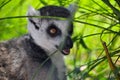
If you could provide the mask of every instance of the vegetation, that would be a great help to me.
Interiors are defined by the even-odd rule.
[[[72,37],[74,42],[74,46],[72,50],[70,55],[65,57],[66,62],[68,70],[67,77],[68,75],[68,80],[120,80],[120,52],[120,1],[118,0],[79,0],[81,1],[77,1],[78,5],[78,7],[74,20],[74,33]],[[21,36],[27,32],[26,25],[27,25],[26,12],[29,5],[31,5],[37,9],[43,6],[48,5],[55,5],[62,6],[66,7],[73,2],[76,2],[73,0],[0,0],[0,41],[2,41]]]

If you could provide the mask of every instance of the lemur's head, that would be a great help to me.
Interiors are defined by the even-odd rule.
[[[44,7],[40,8],[42,9],[36,10],[34,8],[30,7],[29,8],[28,12],[28,16],[39,16],[37,17],[29,17],[28,20],[28,29],[29,33],[33,39],[36,44],[46,50],[46,51],[53,52],[56,50],[58,50],[62,52],[62,53],[66,55],[70,53],[70,48],[72,48],[73,44],[72,40],[70,36],[72,35],[73,31],[73,24],[71,18],[72,18],[72,14],[70,10],[62,7],[54,6],[48,6]]]

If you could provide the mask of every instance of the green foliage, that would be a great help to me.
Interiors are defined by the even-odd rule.
[[[82,0],[78,1],[76,0],[78,3],[78,9],[75,16],[74,21],[74,33],[72,37],[73,37],[74,45],[73,49],[71,50],[71,54],[65,58],[68,70],[68,80],[115,80],[116,78],[111,71],[108,61],[104,52],[104,49],[101,42],[101,39],[107,43],[107,47],[110,53],[112,59],[114,63],[114,65],[118,67],[118,72],[120,72],[120,58],[119,60],[120,53],[119,55],[120,49],[120,1],[118,0]],[[0,0],[0,39],[1,41],[6,40],[20,36],[26,33],[27,31],[26,27],[27,25],[27,17],[23,17],[21,18],[18,16],[26,16],[28,6],[31,5],[37,9],[45,5],[55,5],[62,6],[66,7],[73,2],[76,2],[73,0],[25,0]],[[16,17],[17,15],[17,18],[10,18],[12,17]]]

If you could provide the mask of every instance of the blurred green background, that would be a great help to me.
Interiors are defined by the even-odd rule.
[[[25,17],[19,17],[22,16],[26,16],[28,8],[30,5],[37,9],[44,6],[49,5],[54,5],[67,7],[72,3],[77,1],[78,7],[74,20],[73,19],[74,25],[74,33],[72,36],[72,38],[74,42],[74,46],[72,50],[71,49],[71,54],[67,56],[65,56],[65,59],[67,67],[67,72],[68,80],[117,80],[115,79],[120,80],[120,79],[115,76],[115,74],[120,72],[120,58],[119,60],[120,54],[120,0],[71,0],[0,0],[0,41],[3,41],[15,38],[23,35],[27,33],[27,18]],[[105,41],[108,50],[111,55],[111,57],[109,57],[117,68],[112,69],[109,65],[108,59],[106,58],[106,54],[102,45],[102,41]],[[116,72],[113,71],[115,70]]]

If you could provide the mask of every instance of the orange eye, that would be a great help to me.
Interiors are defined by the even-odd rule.
[[[50,31],[51,34],[56,34],[57,32],[58,31],[54,28],[50,29]]]
[[[48,25],[47,32],[48,33],[50,37],[54,37],[59,36],[61,35],[61,31],[60,30],[56,25],[52,24],[49,26]]]

